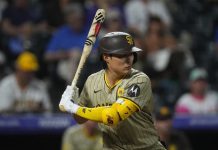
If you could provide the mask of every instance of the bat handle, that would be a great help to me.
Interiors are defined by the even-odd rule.
[[[71,85],[72,87],[73,90],[75,86],[76,88],[76,83],[74,82],[73,81]]]
[[[74,87],[76,87],[78,79],[78,75],[76,74],[71,84],[71,85],[74,90]]]

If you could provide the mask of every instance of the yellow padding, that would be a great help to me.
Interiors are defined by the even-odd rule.
[[[112,108],[115,108],[117,112],[118,112],[121,119],[123,120],[129,117],[129,116],[135,112],[140,110],[140,109],[135,103],[130,100],[123,98],[119,98],[112,106]]]
[[[118,124],[119,120],[119,116],[116,110],[116,109],[109,107],[101,107],[91,108],[83,107],[79,107],[79,108],[76,113],[76,115],[77,115],[86,119],[94,121],[103,123],[107,125],[113,126]]]
[[[89,108],[87,107],[79,107],[79,108],[76,113],[76,115],[80,116],[86,119],[98,122],[102,122],[102,111],[106,108],[104,107]]]
[[[118,123],[120,119],[119,118],[118,112],[116,111],[117,110],[111,107],[107,107],[109,108],[105,108],[102,113],[102,120],[104,124],[112,126],[116,126]]]
[[[79,107],[76,113],[76,115],[77,115],[86,119],[102,123],[112,126],[117,125],[120,120],[123,120],[127,118],[132,114],[135,112],[140,110],[140,109],[135,103],[130,100],[124,98],[120,98],[110,107],[99,107],[93,108],[83,107]]]

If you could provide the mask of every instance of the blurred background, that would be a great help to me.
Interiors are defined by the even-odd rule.
[[[161,139],[170,150],[190,149],[199,150],[218,146],[216,141],[218,133],[218,10],[218,0],[0,0],[0,127],[1,149],[51,149],[55,150],[66,149],[63,145],[65,132],[75,125],[75,121],[69,115],[62,113],[58,110],[58,104],[62,93],[67,85],[71,83],[80,58],[84,43],[95,13],[98,8],[106,9],[106,19],[97,38],[101,38],[105,33],[115,31],[122,31],[130,33],[135,38],[135,45],[144,51],[138,55],[138,61],[134,67],[146,73],[151,78],[155,105],[153,114],[155,119],[155,124]],[[88,75],[102,69],[98,54],[98,39],[82,72],[78,86],[81,90]]]

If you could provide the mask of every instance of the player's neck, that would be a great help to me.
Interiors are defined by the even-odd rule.
[[[121,80],[122,80],[124,76],[123,75],[119,75],[114,72],[110,71],[111,70],[106,70],[105,75],[105,80],[107,83],[107,85],[108,83],[110,87],[111,87],[116,84]]]

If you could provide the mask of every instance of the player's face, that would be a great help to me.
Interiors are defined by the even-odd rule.
[[[115,54],[111,55],[105,55],[104,58],[107,64],[109,70],[114,72],[119,75],[124,75],[128,74],[131,70],[133,63],[134,57],[133,53],[129,53],[131,54],[119,55]]]

